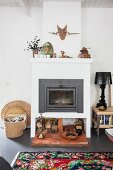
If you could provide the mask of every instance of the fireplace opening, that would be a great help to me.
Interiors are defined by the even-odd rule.
[[[55,111],[62,112],[83,112],[83,80],[81,79],[62,79],[40,79],[39,82],[39,111],[40,113],[45,112],[57,112]]]
[[[75,99],[76,101],[75,96],[75,89],[71,89],[70,87],[70,89],[66,88],[54,88],[56,89],[52,88],[53,89],[49,88],[48,87],[47,92],[48,92],[46,97],[49,99],[47,104],[51,107],[51,106],[54,107],[52,106],[59,107],[70,107],[74,105],[75,103]]]

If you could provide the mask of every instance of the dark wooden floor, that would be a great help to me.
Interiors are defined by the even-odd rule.
[[[41,151],[64,151],[81,152],[91,152],[89,151],[98,152],[108,152],[112,151],[113,153],[113,142],[109,140],[107,136],[105,134],[103,130],[98,138],[95,134],[95,133],[92,132],[91,139],[89,141],[89,147],[82,147],[66,148],[60,147],[62,148],[44,147],[31,147],[30,129],[28,129],[24,130],[24,135],[18,138],[12,139],[10,139],[6,138],[4,131],[4,129],[0,129],[0,151],[2,156],[10,163],[11,163],[13,159],[17,153],[17,152],[22,151],[36,151],[34,152]]]

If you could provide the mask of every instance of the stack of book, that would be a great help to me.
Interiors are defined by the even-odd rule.
[[[110,129],[105,129],[105,133],[112,142],[113,140],[113,128],[108,128]]]
[[[100,124],[103,125],[113,125],[113,116],[111,115],[101,115],[100,118]]]

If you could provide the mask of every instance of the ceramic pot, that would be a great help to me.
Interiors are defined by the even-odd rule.
[[[38,54],[38,49],[33,49],[33,59],[35,56],[35,54]]]

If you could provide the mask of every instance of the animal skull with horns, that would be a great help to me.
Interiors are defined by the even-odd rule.
[[[57,30],[59,31],[55,32],[48,32],[55,35],[59,35],[60,39],[63,40],[65,39],[66,35],[81,34],[79,33],[69,33],[67,30],[67,24],[64,28],[60,28],[57,24]]]

